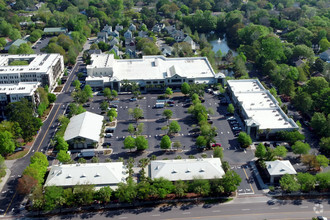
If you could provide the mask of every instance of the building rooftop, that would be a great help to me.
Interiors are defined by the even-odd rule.
[[[274,176],[288,174],[297,174],[294,168],[290,162],[289,160],[285,160],[279,161],[281,160],[276,160],[274,161],[266,161],[266,168],[270,176]]]
[[[110,185],[111,189],[116,189],[116,185],[121,182],[126,182],[126,177],[128,176],[128,172],[122,162],[112,162],[110,163],[94,163],[78,164],[56,165],[52,166],[48,176],[45,183],[45,186],[60,186],[65,187],[79,185],[86,185],[105,186]]]
[[[33,73],[40,72],[48,72],[49,68],[52,68],[52,64],[55,64],[55,61],[62,55],[58,54],[53,53],[55,54],[20,54],[14,55],[4,54],[0,54],[0,74],[14,73],[21,72],[29,72]],[[29,64],[27,65],[9,66],[10,61],[11,62],[15,60],[23,60],[28,61]]]
[[[1,94],[5,93],[6,95],[17,94],[23,94],[32,95],[35,90],[37,89],[40,84],[40,82],[20,82],[17,84],[4,84],[0,85],[0,94]]]
[[[51,27],[47,28],[44,28],[44,32],[47,33],[53,33],[57,32],[66,33],[68,30],[66,28],[62,27]]]
[[[120,80],[137,80],[142,79],[146,80],[151,79],[163,79],[171,77],[176,74],[182,77],[193,78],[201,78],[214,77],[215,74],[207,58],[205,57],[176,58],[166,58],[163,56],[145,56],[141,59],[131,59],[115,60],[113,54],[103,54],[99,55],[91,55],[92,64],[87,66],[87,69],[93,69],[94,72],[99,72],[103,68],[112,68],[113,76]]]
[[[207,179],[221,178],[225,173],[221,166],[221,162],[219,158],[203,158],[199,159],[194,159],[172,160],[159,160],[151,161],[150,168],[150,175],[152,179],[162,177],[167,179],[171,181],[186,180],[193,180],[194,178]]]
[[[100,138],[101,128],[102,130],[103,121],[104,117],[100,115],[89,112],[85,112],[78,115],[76,115],[71,118],[64,135],[64,139],[67,141],[77,137],[80,137],[92,140],[96,142],[98,142]]]
[[[248,79],[246,80],[228,80],[227,82],[234,94],[233,94],[237,99],[240,103],[249,119],[245,120],[253,121],[260,125],[258,129],[273,129],[294,128],[298,128],[295,122],[287,116],[279,106],[277,101],[271,93],[263,87],[259,80],[253,79]]]

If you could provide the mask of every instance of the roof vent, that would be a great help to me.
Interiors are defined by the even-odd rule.
[[[281,170],[280,168],[280,172],[284,172],[285,170],[283,167]]]
[[[205,171],[202,167],[199,172],[205,172]]]
[[[177,173],[177,171],[173,169],[172,171],[172,175],[173,174]]]
[[[159,166],[158,165],[155,169],[155,170],[159,170]]]
[[[87,176],[83,173],[80,177],[83,178]]]
[[[268,167],[268,169],[272,168],[271,164],[269,164]]]
[[[94,177],[100,177],[100,174],[98,173],[96,173]]]
[[[191,172],[188,168],[186,171],[186,173],[190,173]]]
[[[72,177],[69,173],[66,178],[68,178],[66,179],[72,178]]]

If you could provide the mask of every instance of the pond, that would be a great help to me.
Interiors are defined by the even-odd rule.
[[[231,50],[227,44],[226,38],[225,35],[223,39],[220,39],[220,37],[216,39],[210,40],[209,42],[212,46],[213,48],[212,49],[215,53],[220,49],[223,55],[227,54],[229,50]],[[233,54],[233,56],[237,56],[239,54],[236,51],[232,50]]]

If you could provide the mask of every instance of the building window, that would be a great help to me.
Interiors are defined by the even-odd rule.
[[[160,81],[160,84],[164,84],[164,81]]]
[[[158,84],[158,81],[153,81],[153,84]]]
[[[193,83],[193,80],[189,80],[189,83]]]
[[[173,84],[174,83],[179,82],[181,82],[181,79],[172,79]]]
[[[147,81],[146,84],[151,84],[151,81]]]

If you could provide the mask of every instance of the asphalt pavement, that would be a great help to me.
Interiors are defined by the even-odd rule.
[[[183,204],[164,205],[153,207],[145,207],[133,209],[126,209],[113,211],[91,212],[80,214],[73,214],[58,216],[49,218],[53,220],[62,219],[70,219],[74,220],[83,219],[95,219],[99,220],[112,218],[111,219],[141,220],[150,219],[183,219],[200,219],[205,220],[222,219],[235,220],[242,219],[246,220],[267,219],[312,219],[312,217],[320,216],[321,215],[330,217],[329,200],[297,200],[291,201],[279,200],[275,200],[265,197],[253,197],[251,198],[242,198],[226,203],[213,203],[197,204],[193,203]]]

